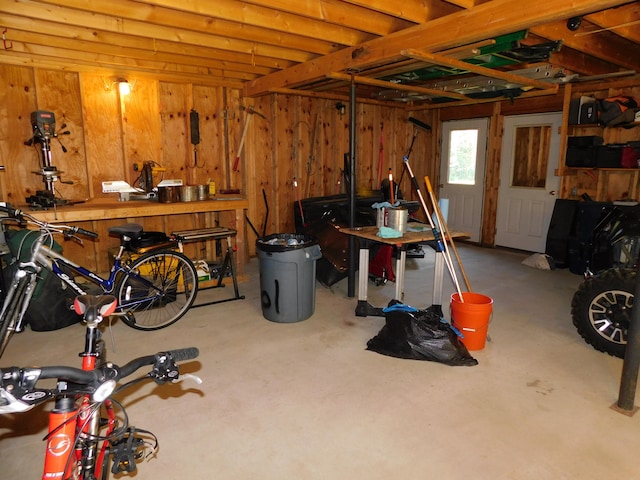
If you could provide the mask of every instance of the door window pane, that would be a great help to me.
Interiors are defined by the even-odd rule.
[[[531,126],[517,127],[515,134],[515,148],[513,162],[513,169],[511,182],[511,186],[516,187],[524,187],[545,189],[551,134],[551,126],[547,125]]]
[[[477,153],[478,133],[478,129],[471,129],[467,130],[454,130],[450,132],[449,142],[448,177],[448,184],[475,185],[475,178]]]

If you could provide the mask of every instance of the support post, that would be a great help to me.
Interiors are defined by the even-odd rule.
[[[356,184],[356,90],[356,84],[352,81],[350,88],[350,98],[349,113],[350,117],[349,140],[349,179],[350,177],[349,186],[348,198],[349,212],[349,227],[352,228],[356,227],[356,193],[357,189]],[[349,235],[348,269],[348,297],[355,297],[356,273],[356,240],[354,236]]]
[[[616,411],[631,416],[638,410],[634,403],[640,365],[640,275],[637,275],[634,296],[634,304],[632,308],[630,323],[627,336],[627,343],[622,371],[618,402],[611,407]]]

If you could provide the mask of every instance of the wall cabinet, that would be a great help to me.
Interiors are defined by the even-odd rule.
[[[632,168],[566,167],[565,162],[567,149],[568,137],[575,136],[599,136],[603,138],[605,144],[617,144],[640,140],[640,126],[632,128],[616,127],[605,127],[598,125],[569,125],[569,108],[571,100],[585,96],[601,99],[619,95],[630,95],[640,99],[640,78],[636,76],[623,81],[605,85],[576,86],[569,84],[565,87],[563,109],[563,120],[561,128],[561,153],[556,174],[561,177],[560,198],[571,199],[578,199],[585,193],[597,201],[640,200],[640,169]]]

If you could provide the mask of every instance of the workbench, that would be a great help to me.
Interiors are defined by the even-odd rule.
[[[109,220],[122,219],[123,223],[144,217],[164,217],[172,215],[180,215],[223,212],[228,211],[233,212],[235,225],[228,225],[238,231],[235,237],[238,274],[242,275],[244,266],[248,261],[248,254],[245,247],[245,219],[244,212],[249,206],[248,200],[243,198],[232,198],[220,197],[215,199],[189,202],[163,203],[150,200],[141,200],[119,201],[115,198],[101,198],[93,199],[80,203],[60,206],[46,210],[31,210],[24,208],[27,212],[40,220],[51,223],[98,222]]]
[[[384,238],[377,236],[379,228],[375,226],[359,227],[352,228],[346,227],[341,228],[340,232],[357,237],[360,245],[359,252],[358,301],[355,312],[356,316],[384,316],[381,307],[374,307],[368,301],[369,263],[369,251],[372,245],[379,243],[398,247],[399,253],[396,259],[395,299],[403,302],[404,292],[404,283],[407,246],[411,244],[433,244],[435,252],[434,280],[432,304],[441,307],[442,289],[445,263],[444,252],[438,252],[435,246],[435,238],[431,229],[423,224],[409,222],[408,231],[398,238]],[[469,233],[461,232],[449,232],[447,239],[469,237]],[[419,228],[424,230],[415,231]]]

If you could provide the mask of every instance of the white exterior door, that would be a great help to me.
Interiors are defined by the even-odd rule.
[[[439,193],[440,198],[448,201],[447,225],[451,231],[458,231],[470,233],[469,241],[480,242],[481,235],[486,157],[486,148],[488,129],[488,118],[477,119],[443,122],[442,129],[442,151]]]
[[[501,152],[500,183],[497,208],[496,245],[534,252],[544,252],[548,230],[557,192],[559,188],[559,178],[554,175],[559,153],[561,114],[526,115],[505,117]]]

